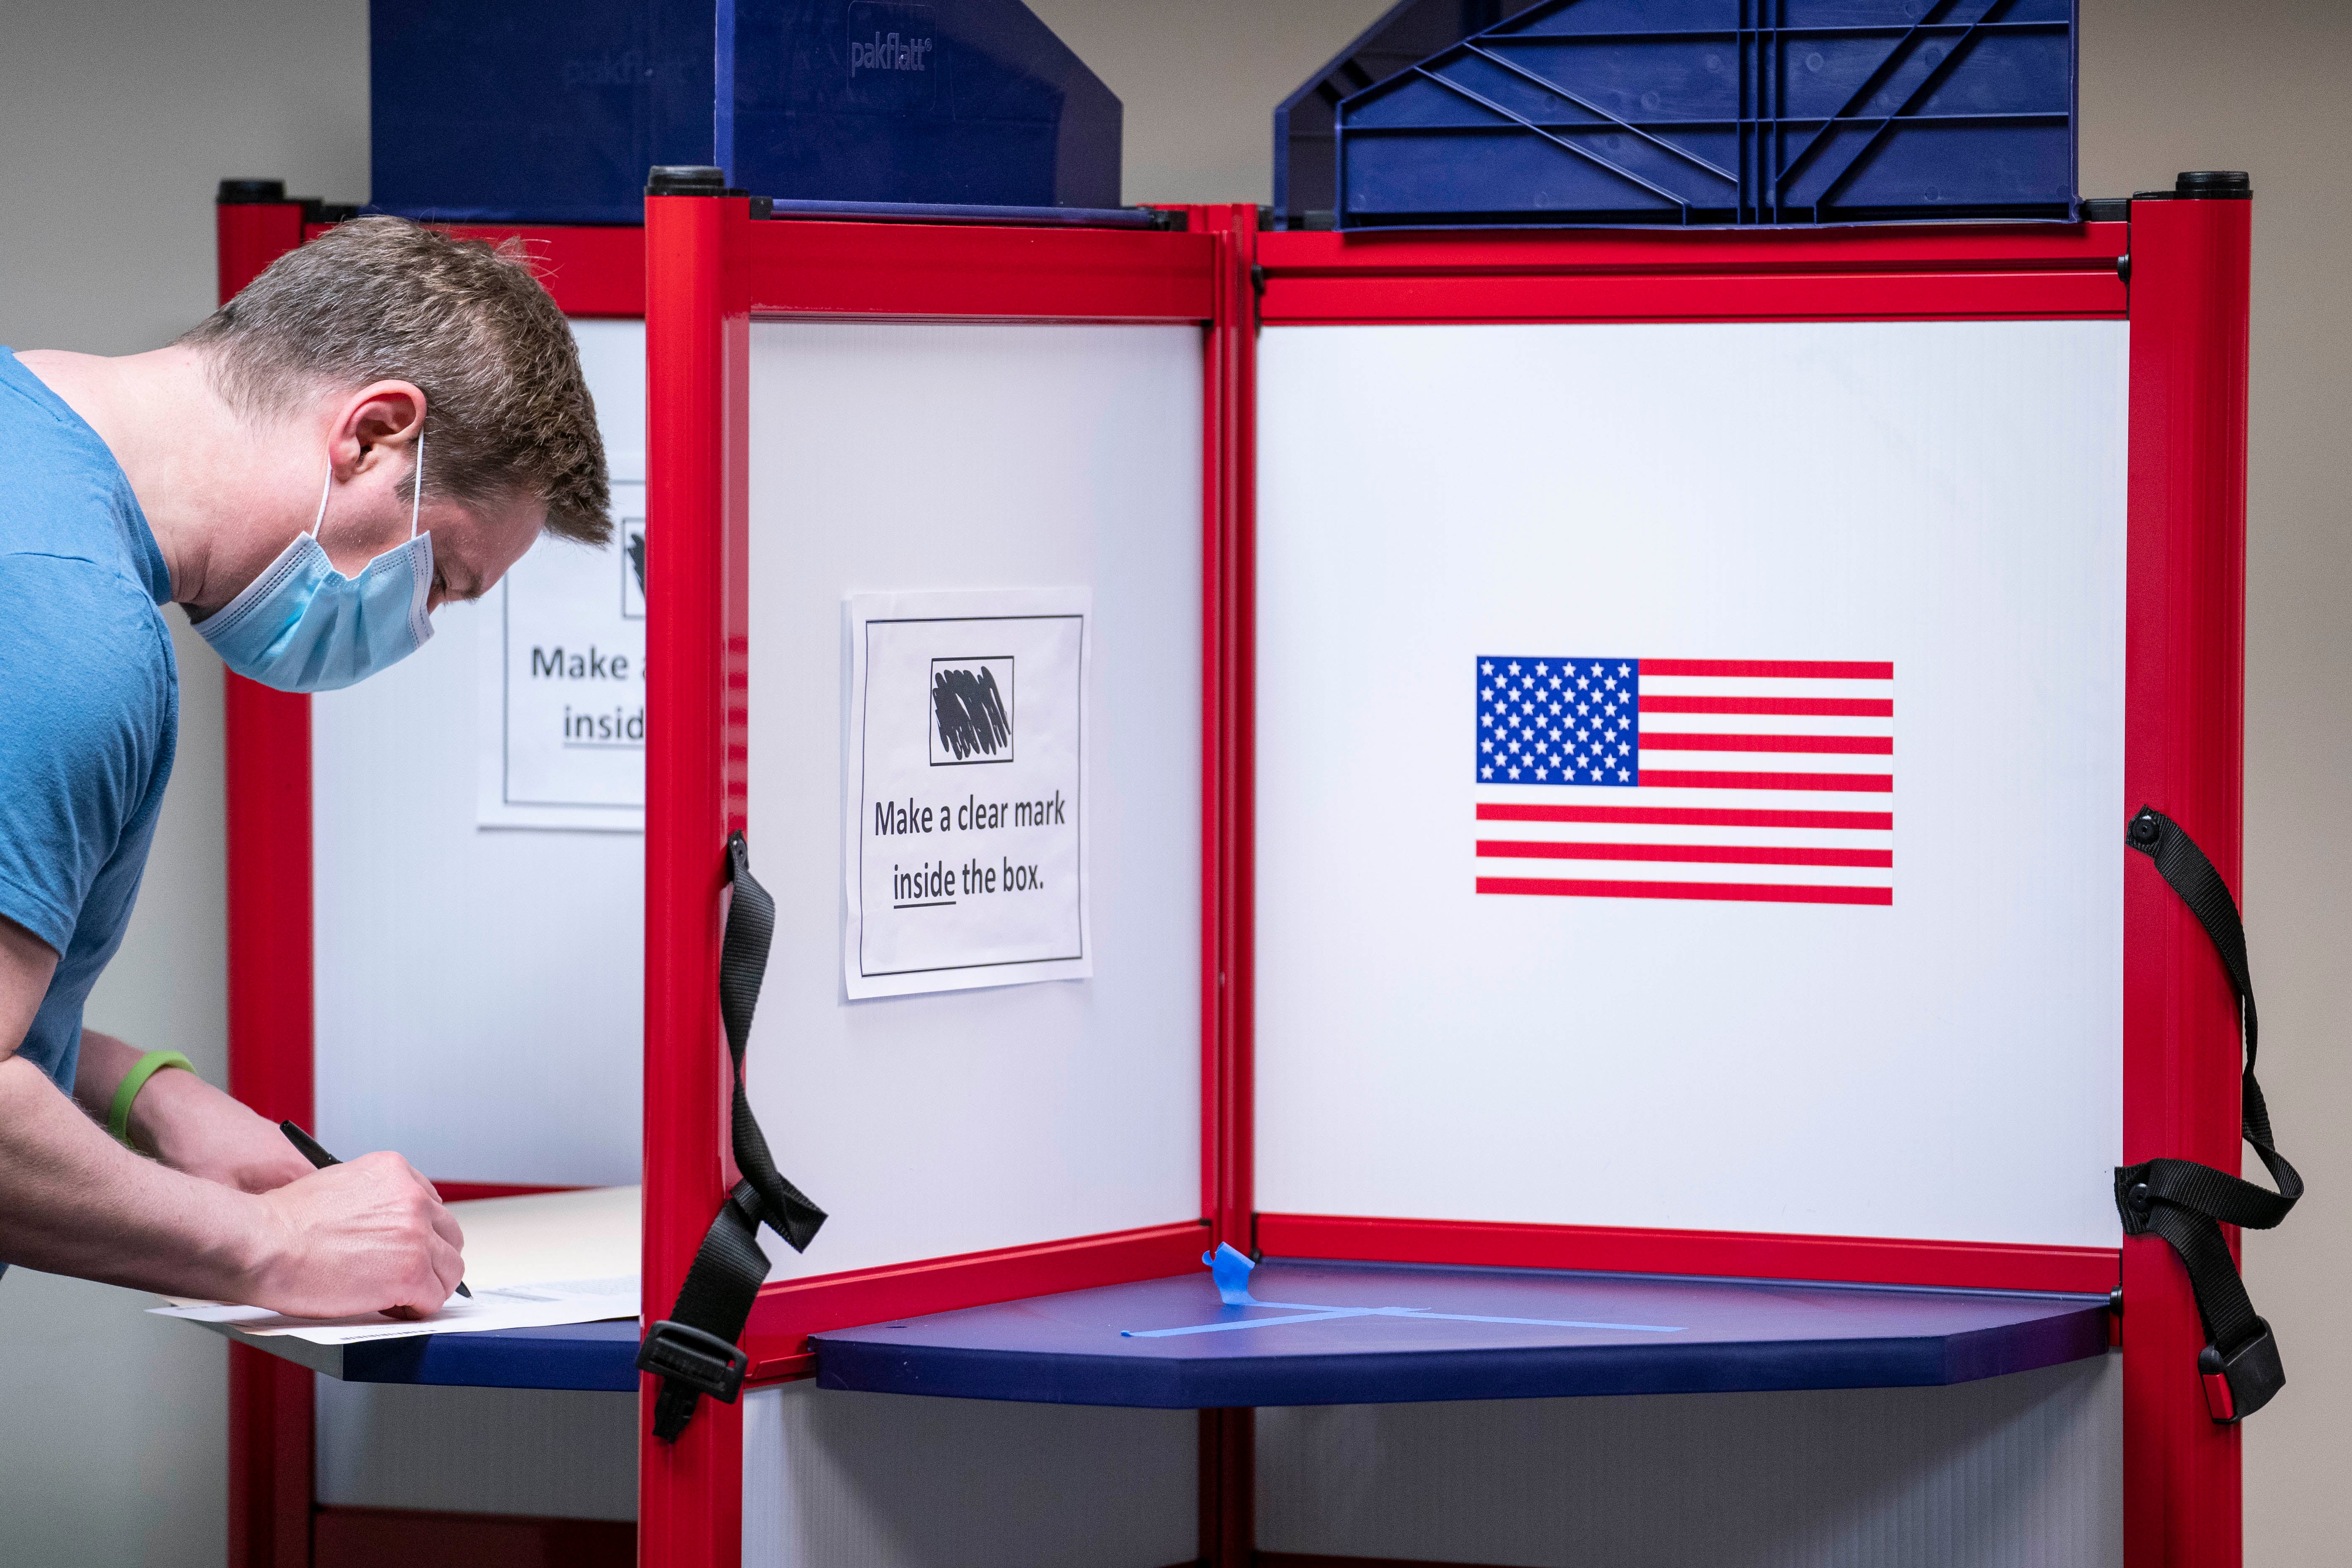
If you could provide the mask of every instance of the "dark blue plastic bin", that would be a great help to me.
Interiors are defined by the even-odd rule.
[[[1274,110],[1273,216],[1276,226],[1293,228],[1328,223],[1335,202],[1336,110],[1343,99],[1383,80],[1463,39],[1521,13],[1537,0],[1401,0]]]
[[[719,165],[733,185],[781,200],[1011,207],[1113,208],[1120,202],[1121,109],[1118,99],[1017,0],[398,0],[372,4],[373,207],[414,217],[497,222],[639,222],[649,165]]]
[[[1543,0],[1339,101],[1336,119],[1336,223],[1339,227],[1559,225],[1778,225],[1936,218],[2075,220],[2075,13],[2074,0]]]

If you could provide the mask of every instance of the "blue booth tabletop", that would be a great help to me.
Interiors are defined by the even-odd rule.
[[[1038,1402],[1176,1408],[1948,1384],[2097,1356],[2109,1346],[2106,1297],[1267,1258],[1253,1274],[1235,1253],[1237,1268],[1093,1289],[814,1335],[820,1388]]]
[[[199,1325],[256,1349],[347,1382],[356,1382],[632,1393],[639,1387],[635,1364],[640,1329],[635,1319],[505,1330],[413,1335],[337,1345],[318,1344],[291,1335],[254,1336],[236,1333],[231,1324],[205,1323]]]
[[[339,1374],[344,1381],[595,1391],[635,1392],[639,1384],[635,1364],[639,1341],[639,1323],[633,1319],[583,1323],[367,1341],[341,1347]]]

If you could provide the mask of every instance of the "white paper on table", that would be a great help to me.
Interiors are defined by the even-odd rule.
[[[636,1317],[639,1310],[638,1280],[635,1275],[614,1279],[475,1289],[472,1300],[454,1296],[429,1319],[394,1321],[376,1313],[326,1320],[288,1317],[256,1307],[212,1304],[150,1309],[154,1314],[233,1328],[240,1333],[260,1337],[289,1336],[322,1345],[340,1345],[402,1337],[534,1327]]]
[[[473,1300],[454,1296],[429,1318],[403,1321],[371,1313],[336,1319],[293,1318],[258,1307],[182,1300],[150,1311],[262,1337],[290,1336],[325,1346],[440,1333],[545,1326],[639,1316],[640,1292],[638,1284],[640,1188],[629,1186],[467,1201],[448,1205],[466,1235],[467,1279]]]

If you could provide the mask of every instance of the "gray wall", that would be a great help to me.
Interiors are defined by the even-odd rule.
[[[2245,903],[2271,1040],[2266,1078],[2285,1140],[2316,1194],[2284,1234],[2250,1242],[2251,1281],[2283,1342],[2294,1384],[2245,1433],[2248,1562],[2260,1568],[2327,1560],[2352,1531],[2352,1496],[2334,1474],[2352,1429],[2352,1352],[2333,1331],[2352,1265],[2352,1058],[2331,1047],[2352,1020],[2334,976],[2352,851],[2327,835],[2351,805],[2352,720],[2341,697],[2352,662],[2341,606],[2352,600],[2352,552],[2333,465],[2352,397],[2352,319],[2330,275],[2352,237],[2352,113],[2338,79],[2352,46],[2352,8],[2316,0],[2271,0],[2220,9],[2200,0],[2084,0],[2084,190],[2103,195],[2165,184],[2181,167],[2246,167],[2256,178]],[[366,196],[365,8],[360,0],[28,0],[11,7],[0,62],[0,342],[121,353],[155,346],[212,305],[211,184],[223,174],[282,175],[295,190],[346,200]],[[223,1542],[223,1354],[215,1341],[140,1315],[132,1294],[13,1271],[0,1296],[0,1500],[12,1559],[52,1564],[215,1564]],[[1267,110],[1386,3],[1379,0],[1035,0],[1035,7],[1126,100],[1128,199],[1267,199]],[[218,666],[184,635],[179,769],[131,936],[91,1006],[92,1024],[186,1052],[217,1079],[223,1061],[221,771]]]

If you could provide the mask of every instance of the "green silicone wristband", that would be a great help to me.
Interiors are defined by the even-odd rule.
[[[184,1055],[177,1051],[161,1050],[145,1054],[122,1079],[113,1097],[108,1119],[108,1131],[118,1141],[129,1147],[128,1124],[131,1107],[137,1096],[155,1072],[165,1068],[175,1068],[194,1072],[194,1067]]]

